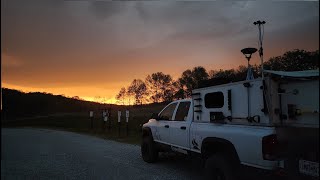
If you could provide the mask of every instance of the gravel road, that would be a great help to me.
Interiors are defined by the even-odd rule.
[[[198,179],[202,173],[201,164],[193,159],[165,154],[161,156],[159,162],[152,164],[145,163],[142,159],[139,146],[121,143],[69,132],[44,129],[26,128],[2,128],[1,145],[1,179],[75,179],[79,180],[84,179],[108,179],[141,180],[145,179],[152,180]]]

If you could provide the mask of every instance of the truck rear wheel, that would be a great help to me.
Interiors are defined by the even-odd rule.
[[[211,156],[206,160],[205,167],[206,175],[206,179],[217,180],[235,180],[236,175],[235,174],[236,171],[235,166],[233,163],[232,159],[228,158],[227,157],[227,156],[221,153],[218,153]]]
[[[141,151],[142,157],[145,162],[151,163],[156,162],[156,161],[158,158],[158,152],[155,146],[155,144],[151,137],[147,136],[149,137],[144,137],[142,141],[141,147]]]

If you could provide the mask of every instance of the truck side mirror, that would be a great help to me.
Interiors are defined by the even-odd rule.
[[[159,117],[157,113],[152,113],[151,119],[159,120]]]

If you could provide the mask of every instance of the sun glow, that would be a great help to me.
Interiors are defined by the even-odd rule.
[[[88,101],[101,103],[110,104],[116,104],[120,105],[115,98],[108,99],[101,97],[78,97],[81,99]]]
[[[80,89],[75,89],[65,88],[38,88],[19,86],[13,85],[5,83],[3,83],[0,85],[4,88],[6,88],[13,89],[21,91],[25,93],[35,92],[39,92],[51,94],[56,95],[61,95],[66,97],[71,98],[88,101],[101,103],[110,104],[117,104],[122,105],[123,103],[116,100],[114,96],[115,93],[110,95],[109,94],[103,95],[103,93],[98,93],[101,95],[95,96],[82,96],[76,93]],[[93,92],[92,89],[85,89],[81,88],[80,93],[82,91]],[[124,103],[125,106],[128,103]],[[93,94],[98,94],[94,92]]]

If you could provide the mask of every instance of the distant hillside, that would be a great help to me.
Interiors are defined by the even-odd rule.
[[[28,117],[42,115],[46,115],[56,113],[81,112],[92,110],[96,110],[104,108],[114,107],[118,105],[105,105],[98,103],[92,102],[76,99],[65,97],[61,95],[55,95],[44,93],[39,92],[35,92],[25,93],[17,90],[2,88],[2,117],[5,117],[7,119],[14,119],[24,117]]]
[[[120,110],[129,109],[133,111],[145,111],[148,117],[151,112],[159,112],[165,105],[165,103],[158,103],[142,105],[130,106],[125,106],[109,104],[104,104],[82,100],[71,98],[65,97],[61,95],[54,95],[46,93],[37,92],[33,92],[27,93],[16,90],[6,88],[2,88],[2,105],[1,120],[11,120],[25,118],[30,117],[51,115],[53,114],[86,112],[93,111],[101,113],[102,109],[111,108],[113,112]]]

